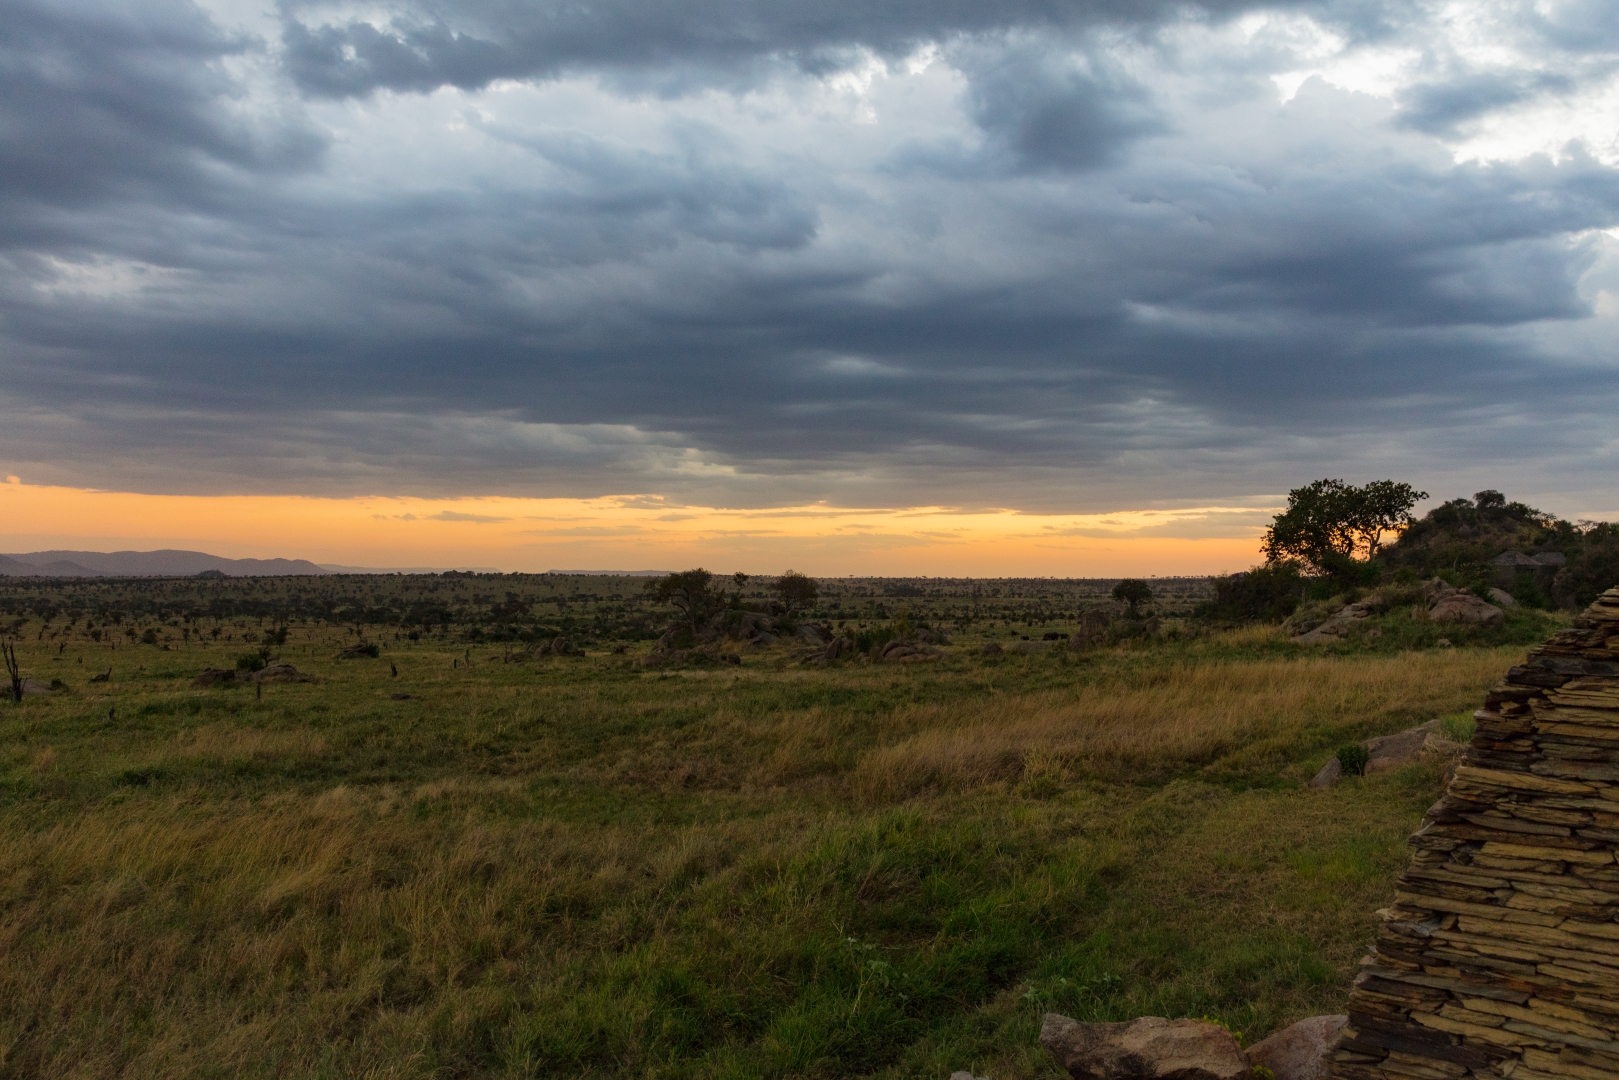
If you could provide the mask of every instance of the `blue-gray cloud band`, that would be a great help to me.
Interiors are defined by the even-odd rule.
[[[1311,78],[1283,105],[1272,82],[1287,43],[1211,51],[1188,36],[1229,34],[1247,5],[656,5],[397,4],[380,24],[285,4],[273,29],[224,23],[183,0],[126,7],[0,2],[0,459],[32,478],[152,490],[669,491],[721,503],[838,499],[1070,507],[1275,490],[1318,470],[1399,472],[1436,489],[1487,468],[1550,493],[1600,491],[1619,377],[1590,328],[1609,324],[1596,298],[1619,289],[1606,230],[1619,224],[1619,173],[1594,147],[1459,163],[1448,147],[1505,109],[1574,98],[1614,73],[1619,41],[1593,4],[1522,10],[1510,22],[1523,65],[1491,69],[1442,48],[1385,100]],[[956,81],[948,99],[933,95],[876,150],[803,112],[804,142],[766,148],[735,102],[788,111],[864,63],[903,64],[929,46]],[[1398,8],[1315,3],[1292,15],[1350,42],[1397,43],[1435,33]],[[598,115],[535,115],[500,96],[499,81],[567,83]],[[439,181],[373,167],[350,147],[360,138],[405,161],[409,141],[445,140]],[[482,156],[458,174],[440,101],[446,86],[465,95],[451,127]]]

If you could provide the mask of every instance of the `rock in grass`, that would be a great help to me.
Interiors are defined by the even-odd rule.
[[[1276,1033],[1250,1048],[1246,1055],[1250,1066],[1269,1068],[1277,1080],[1327,1080],[1328,1057],[1348,1020],[1347,1015],[1323,1015],[1304,1019]]]
[[[1043,1017],[1040,1041],[1076,1080],[1244,1080],[1251,1068],[1231,1032],[1216,1024],[1187,1019],[1173,1021],[1159,1017],[1145,1017],[1126,1023],[1082,1023],[1054,1013]]]
[[[313,682],[313,678],[300,672],[292,665],[284,663],[274,663],[246,677],[257,683],[270,682]]]
[[[1436,719],[1400,732],[1365,740],[1362,744],[1369,752],[1366,770],[1367,775],[1390,771],[1420,760],[1425,749],[1448,753],[1458,745],[1442,738],[1435,740],[1440,721]],[[1307,785],[1312,788],[1322,788],[1330,786],[1342,776],[1342,767],[1337,758],[1331,758]]]
[[[1505,615],[1504,610],[1468,593],[1457,592],[1447,595],[1438,601],[1429,611],[1429,618],[1434,621],[1493,627],[1504,625]]]

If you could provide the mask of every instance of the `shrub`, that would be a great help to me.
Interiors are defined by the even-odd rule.
[[[864,653],[881,646],[901,636],[896,630],[888,626],[872,628],[857,632],[854,639],[856,648],[859,652]]]
[[[141,644],[150,645],[155,645],[159,642],[155,628],[149,628],[140,635],[139,640]]]
[[[1369,752],[1366,747],[1358,743],[1352,743],[1342,747],[1335,753],[1344,775],[1364,776],[1369,759]]]
[[[266,659],[258,652],[243,653],[236,659],[235,666],[237,670],[248,672],[255,672],[263,669],[266,665]]]
[[[1298,564],[1291,562],[1280,562],[1214,580],[1214,598],[1198,605],[1194,612],[1194,618],[1229,623],[1265,622],[1273,623],[1282,621],[1294,612],[1303,596],[1304,584]]]

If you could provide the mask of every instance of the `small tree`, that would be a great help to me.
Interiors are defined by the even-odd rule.
[[[644,587],[656,602],[671,605],[681,612],[689,624],[693,635],[697,634],[700,622],[713,613],[721,605],[721,598],[714,587],[714,575],[705,569],[698,568],[665,576],[649,583]]]
[[[818,586],[814,579],[790,569],[783,572],[771,587],[780,598],[789,613],[800,607],[808,605],[818,598]]]
[[[23,681],[20,671],[20,667],[16,656],[14,644],[8,642],[0,645],[0,653],[3,657],[9,681],[9,691],[15,702],[20,703],[23,699]]]
[[[1145,581],[1138,579],[1124,579],[1115,585],[1111,595],[1113,599],[1127,603],[1133,616],[1136,612],[1139,604],[1150,601],[1153,597],[1153,591]]]

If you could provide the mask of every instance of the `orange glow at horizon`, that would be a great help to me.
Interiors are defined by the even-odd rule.
[[[340,498],[264,495],[189,496],[140,494],[30,485],[8,476],[0,488],[0,543],[5,551],[185,548],[233,558],[302,558],[318,563],[381,567],[476,566],[531,572],[559,569],[673,570],[701,564],[717,572],[775,573],[789,566],[814,575],[1102,577],[1224,573],[1259,562],[1259,533],[1277,508],[1205,507],[1084,515],[921,507],[862,509],[816,505],[756,510],[688,506],[654,495],[615,495],[584,499],[497,497],[442,499],[374,496]]]

